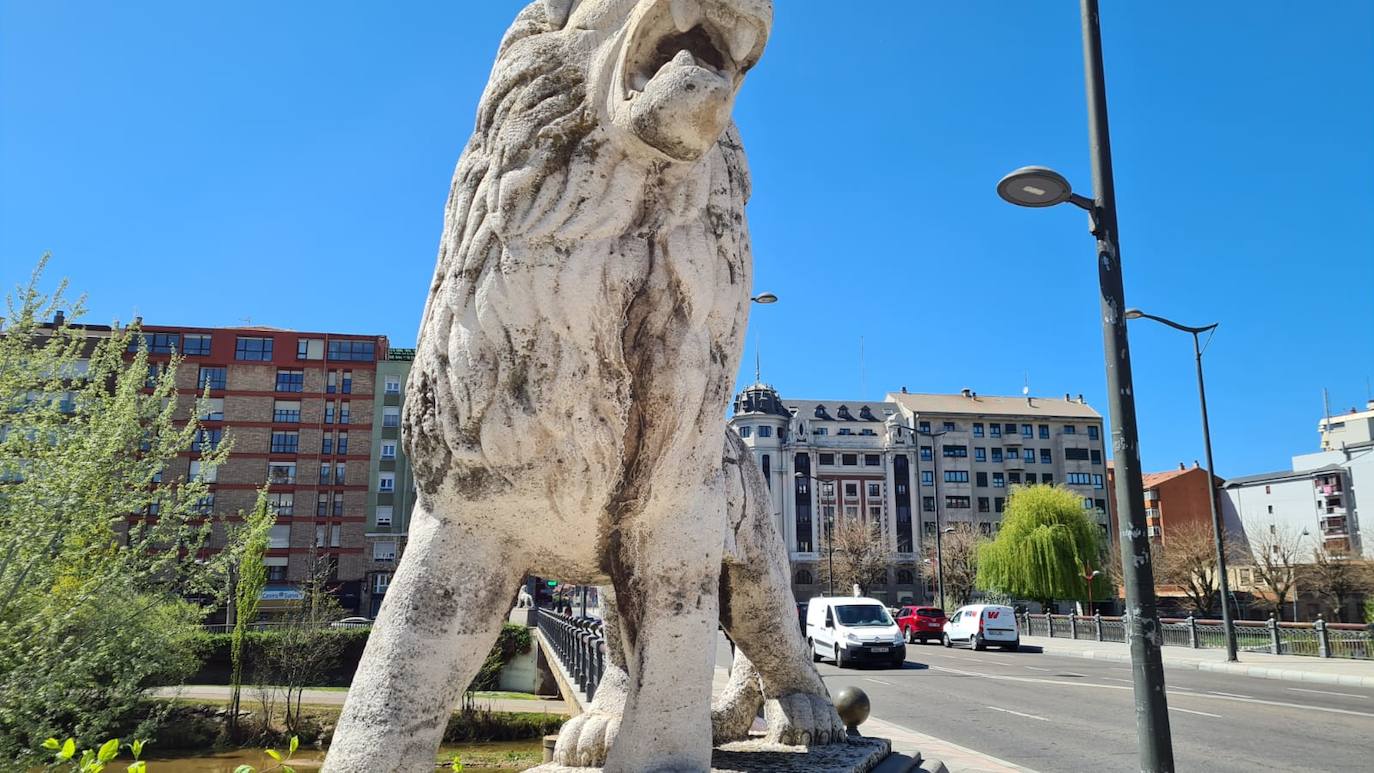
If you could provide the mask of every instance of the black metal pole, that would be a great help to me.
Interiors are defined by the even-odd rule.
[[[942,550],[942,526],[940,516],[940,469],[939,464],[940,450],[936,444],[936,438],[945,433],[941,432],[939,435],[927,434],[932,440],[932,454],[934,465],[934,482],[933,486],[935,505],[936,544],[937,584],[938,603],[941,609],[945,609]]]
[[[1203,373],[1202,353],[1199,341],[1199,331],[1193,330],[1193,335],[1201,413],[1201,419],[1207,466],[1209,503],[1214,533],[1214,541],[1218,564],[1219,586],[1227,659],[1230,663],[1237,661],[1237,641],[1230,610],[1227,601],[1229,590],[1224,530],[1217,504],[1216,482]]]
[[[834,597],[834,580],[833,557],[833,536],[835,517],[833,513],[827,520],[828,569],[829,596]]]
[[[1143,505],[1143,485],[1139,459],[1138,442],[1120,257],[1098,4],[1097,0],[1081,0],[1082,31],[1092,170],[1095,193],[1093,227],[1097,245],[1109,411],[1112,426],[1117,499],[1121,514],[1121,548],[1126,601],[1126,634],[1131,652],[1140,770],[1149,773],[1171,773],[1175,770],[1160,648],[1162,637],[1157,614],[1149,539]]]

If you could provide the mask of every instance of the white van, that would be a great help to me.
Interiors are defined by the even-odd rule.
[[[862,662],[880,662],[890,667],[900,668],[905,661],[906,645],[904,636],[884,605],[876,599],[855,597],[818,597],[810,600],[807,609],[806,634],[814,662],[818,662],[823,658],[832,658],[840,668]]]
[[[951,647],[954,641],[966,642],[971,649],[983,651],[988,645],[997,646],[1002,649],[1014,651],[1019,648],[1019,635],[1017,620],[1013,609],[1007,606],[984,604],[975,604],[962,607],[949,617],[943,628],[942,641],[945,647]]]

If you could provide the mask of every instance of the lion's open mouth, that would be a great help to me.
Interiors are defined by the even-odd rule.
[[[641,17],[631,34],[625,49],[622,74],[625,99],[632,99],[641,94],[654,78],[673,68],[696,67],[714,74],[732,87],[737,85],[739,77],[757,62],[762,48],[760,29],[767,29],[766,22],[740,12],[730,2],[723,0],[660,0]]]

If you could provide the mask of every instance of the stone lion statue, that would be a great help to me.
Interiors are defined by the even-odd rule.
[[[407,390],[403,434],[419,490],[407,550],[387,593],[324,763],[329,772],[431,770],[447,718],[498,634],[513,591],[526,573],[606,586],[612,663],[590,711],[566,723],[558,741],[557,761],[623,771],[708,770],[713,741],[742,737],[762,703],[772,739],[794,743],[842,742],[845,734],[799,633],[784,547],[768,512],[766,484],[748,451],[723,421],[750,307],[751,255],[744,213],[750,179],[731,111],[744,75],[761,57],[773,21],[771,0],[538,0],[521,12],[504,38],[469,141],[453,179],[439,253]],[[740,649],[729,686],[713,714],[710,697],[718,621]]]

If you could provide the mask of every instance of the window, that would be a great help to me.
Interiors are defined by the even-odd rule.
[[[223,390],[226,388],[227,372],[225,367],[201,367],[199,371],[198,382],[198,389]]]
[[[271,361],[273,357],[273,339],[268,337],[256,337],[238,336],[236,342],[235,359],[241,361]]]
[[[981,472],[976,472],[975,481],[976,486],[981,487],[988,487],[988,473],[979,471]]]
[[[906,585],[912,585],[915,581],[913,572],[908,569],[899,569],[896,574],[896,580],[897,584]]]
[[[978,438],[984,437],[984,423],[972,423],[972,436]]]
[[[956,431],[956,423],[947,421],[943,423],[943,431],[949,432]]]
[[[942,448],[942,456],[948,458],[966,458],[968,455],[968,447],[963,445],[944,445]]]
[[[738,432],[739,436],[743,438],[747,438],[751,437],[752,433],[752,427],[746,425],[738,427]]]
[[[1034,449],[1030,448],[1024,448],[1022,456],[1025,463],[1035,463],[1035,456]]]
[[[285,556],[278,559],[284,563],[271,563],[275,557],[266,557],[264,561],[267,574],[266,578],[268,582],[281,583],[286,581],[288,568],[284,562],[286,561]]]
[[[927,471],[921,471],[920,478],[922,485],[933,485],[934,481],[934,475],[932,471],[925,470]]]
[[[844,466],[856,466],[858,462],[857,454],[841,454],[841,464]]]
[[[303,338],[297,340],[297,360],[319,360],[323,359],[324,347],[324,343],[323,339],[309,339]]]
[[[1064,425],[1062,429],[1064,435],[1072,435],[1076,434],[1076,425]]]
[[[339,414],[339,418],[338,420],[340,424],[350,424],[350,403],[346,401],[340,403]]]
[[[835,455],[832,453],[821,453],[819,456],[819,465],[835,465]]]
[[[1099,499],[1094,499],[1094,505],[1096,510],[1101,511],[1105,513],[1106,509],[1106,500],[1098,498]]]
[[[331,512],[333,516],[340,517],[344,515],[344,498],[343,493],[339,492],[333,493],[332,508]]]
[[[828,436],[828,428],[821,427],[813,429],[813,435],[818,436]]]
[[[268,465],[268,483],[274,485],[289,485],[295,483],[296,475],[296,464],[288,462],[270,462]]]
[[[386,541],[378,541],[373,543],[373,561],[394,561],[396,557],[396,542],[392,540]]]
[[[384,595],[387,591],[392,576],[391,573],[377,573],[373,579],[373,591],[374,595]]]
[[[852,436],[854,433],[851,428],[840,428],[837,433],[838,435],[843,436]],[[762,427],[759,429],[763,429]]]
[[[171,354],[178,348],[179,334],[175,333],[149,333],[131,336],[128,345],[128,352],[137,353],[142,346],[146,345],[149,354]]]
[[[925,461],[931,461],[933,458],[933,450],[931,446],[920,446],[920,460]]]
[[[994,498],[994,512],[999,513],[1004,512],[1005,506],[1005,499],[1000,497]]]
[[[1099,490],[1104,488],[1104,476],[1100,474],[1092,474],[1092,484],[1094,488]]]
[[[270,528],[268,547],[277,549],[288,548],[290,544],[290,525],[275,525]]]
[[[326,530],[326,526],[322,525],[316,525],[315,544],[316,547],[325,547]]]
[[[384,394],[399,395],[401,391],[401,381],[399,376],[387,375],[384,379]]]
[[[304,375],[304,370],[279,369],[276,374],[275,392],[294,392],[298,393],[303,391]]]
[[[858,485],[855,483],[845,483],[843,486],[845,499],[850,500],[858,498]]]
[[[1047,448],[1042,448],[1039,453],[1040,459],[1040,463],[1048,465],[1053,463],[1052,458],[1052,450]]]
[[[924,511],[929,512],[935,512],[935,498],[932,496],[922,497],[922,506]]]
[[[931,425],[929,421],[920,421],[918,424],[918,431],[924,433],[931,432]]]
[[[380,505],[376,507],[375,516],[375,524],[379,527],[389,527],[392,525],[393,507],[389,505]]]
[[[269,503],[278,517],[289,517],[294,515],[294,493],[271,493]]]
[[[1091,463],[1095,465],[1102,465],[1102,458],[1101,451],[1094,449],[1090,451],[1090,455]]]
[[[969,475],[967,471],[957,470],[949,470],[944,473],[944,481],[948,483],[969,483]]]
[[[341,525],[332,525],[330,528],[330,547],[340,547],[341,541]]]
[[[397,443],[394,441],[382,441],[380,448],[380,458],[383,460],[394,460],[396,457]]]
[[[192,444],[191,451],[200,452],[206,450],[215,450],[222,439],[223,429],[206,429],[202,428],[198,433]]]
[[[334,437],[327,433],[322,436],[322,444],[321,451],[322,455],[331,455],[333,452]]]
[[[347,454],[348,450],[348,433],[343,432],[339,434],[337,446],[337,453],[341,454]]]
[[[273,413],[272,421],[278,423],[300,423],[301,405],[300,401],[274,400]]]
[[[865,454],[864,459],[864,466],[881,466],[881,454]]]
[[[1024,481],[1026,485],[1034,485],[1036,482],[1036,473],[1027,472],[1025,475],[1025,481]],[[1014,483],[1018,481],[1012,481]]]
[[[995,472],[992,475],[992,487],[997,488],[1005,488],[1004,474]]]
[[[326,394],[335,394],[338,390],[338,372],[331,370],[326,372]]]
[[[990,537],[994,530],[994,523],[983,521],[977,524],[982,535]]]
[[[1071,472],[1066,474],[1066,482],[1070,485],[1091,485],[1091,475],[1088,473],[1081,473]]]
[[[346,462],[337,462],[335,465],[334,483],[338,485],[344,485],[346,478]]]
[[[772,427],[767,425],[762,425],[757,428],[757,436],[760,438],[768,438],[772,437]]]
[[[341,388],[341,392],[345,394],[351,394],[351,390],[353,379],[351,370],[344,370],[342,373]]]
[[[392,428],[399,427],[400,419],[400,408],[395,406],[386,406],[383,410],[383,427],[388,428]]]
[[[299,433],[296,431],[274,431],[271,435],[271,445],[270,452],[276,454],[294,454],[298,453],[299,440]]]
[[[326,401],[324,407],[325,408],[324,419],[324,424],[334,424],[336,409],[335,403]]]
[[[201,421],[222,421],[224,418],[224,398],[205,398],[198,401],[198,414]]]
[[[325,462],[320,464],[319,477],[319,483],[322,485],[327,485],[332,477],[332,464]]]
[[[1087,461],[1089,457],[1088,449],[1084,448],[1064,448],[1064,457],[1066,461]]]
[[[945,505],[947,509],[969,509],[971,505],[969,496],[946,496]]]
[[[328,359],[332,361],[357,361],[370,362],[375,360],[375,343],[371,341],[343,340],[329,340],[328,345]]]
[[[1021,435],[1025,438],[1030,438],[1034,437],[1034,427],[1030,424],[1021,424]]]
[[[1019,485],[1022,481],[1021,472],[1012,471],[1007,473],[1007,480],[1009,485]],[[1026,474],[1028,478],[1033,481],[1034,476],[1030,474]]]
[[[1041,475],[1041,481],[1043,485],[1051,486],[1055,484],[1051,474],[1046,473]]]
[[[1089,439],[1093,440],[1097,440],[1099,437],[1099,428],[1095,425],[1090,425],[1087,429]]]
[[[990,504],[990,499],[986,497],[979,497],[977,500],[977,512],[984,513],[990,512],[991,507]]]
[[[868,483],[866,487],[867,497],[872,498],[877,498],[881,496],[881,484],[877,483]]]
[[[1082,503],[1083,509],[1088,510],[1093,509],[1093,499],[1090,497],[1086,497],[1082,499]]]
[[[991,461],[995,463],[999,463],[1003,462],[1003,449],[995,447],[991,449]]]
[[[324,517],[328,515],[329,505],[330,501],[329,494],[321,491],[317,496],[316,508],[315,513],[317,517]]]
[[[1038,431],[1040,439],[1050,439],[1051,435],[1049,425],[1038,425]]]
[[[974,447],[974,459],[978,462],[986,462],[987,458],[986,449],[983,447]]]
[[[1265,485],[1265,494],[1271,494],[1271,486],[1269,485]]]
[[[850,520],[857,519],[858,515],[858,506],[846,506],[844,509],[845,517]]]
[[[835,486],[834,481],[821,481],[821,497],[824,499],[834,499],[835,495]]]
[[[188,475],[188,480],[193,481],[202,481],[206,483],[215,483],[217,480],[218,466],[204,468],[201,460],[191,460]]]
[[[993,438],[1000,438],[1002,435],[1002,428],[1000,424],[994,423],[989,425],[989,436]]]
[[[393,492],[395,488],[395,473],[385,472],[379,474],[378,487],[378,492]]]

